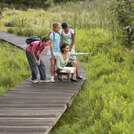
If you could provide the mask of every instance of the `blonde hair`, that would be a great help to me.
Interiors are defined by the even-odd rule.
[[[59,26],[61,26],[61,24],[57,22],[53,23],[52,27],[53,25],[53,29],[54,29]]]

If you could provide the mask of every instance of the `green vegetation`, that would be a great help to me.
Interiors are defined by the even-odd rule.
[[[108,1],[101,3],[101,7],[97,2],[101,0],[96,0],[94,1],[79,2],[75,3],[71,2],[55,4],[55,6],[47,9],[48,10],[38,10],[28,9],[27,11],[6,9],[3,13],[4,18],[0,21],[0,24],[5,26],[8,32],[15,33],[17,34],[26,36],[35,35],[40,37],[47,34],[51,31],[52,27],[52,23],[56,21],[60,22],[67,21],[70,25],[73,28],[84,29],[97,28],[101,28],[108,29],[114,33],[120,32],[119,31],[120,27],[118,25],[115,20],[113,16],[109,14],[110,10],[105,11],[107,6],[109,5]]]
[[[134,41],[134,14],[133,16],[134,12],[134,1],[130,0],[114,0],[110,6],[110,7],[114,14],[117,18],[124,31],[123,33],[125,40],[123,41],[127,41],[128,44],[127,45],[129,44],[132,48],[132,46],[134,42],[131,41]]]
[[[0,65],[0,94],[1,94],[8,90],[9,88],[14,86],[30,76],[30,72],[28,64],[25,56],[25,52],[22,50],[20,50],[20,49],[10,45],[10,44],[0,41],[0,58],[1,56]]]
[[[19,1],[13,0],[1,0],[1,3],[0,7],[2,7],[6,5],[6,6],[13,7],[20,9],[21,8],[22,9],[26,9],[26,7],[33,7],[31,8],[35,7],[33,8],[41,7],[45,9],[46,9],[46,8],[51,6],[55,3],[63,2],[62,0],[17,0]],[[68,2],[73,1],[78,1],[76,0],[64,0],[64,2]]]
[[[0,28],[7,31],[21,35],[27,36],[34,35],[41,37],[41,36],[46,35],[51,31],[53,22],[56,21],[60,22],[67,21],[71,27],[75,29],[76,37],[76,42],[75,44],[77,52],[91,52],[93,56],[89,57],[79,57],[79,60],[82,64],[86,72],[87,78],[79,93],[75,98],[73,105],[68,109],[54,128],[49,134],[133,134],[134,118],[134,87],[133,83],[134,77],[134,52],[127,48],[124,44],[128,45],[128,41],[124,42],[124,31],[121,24],[120,26],[114,16],[109,9],[111,9],[111,1],[101,0],[94,0],[90,1],[88,0],[83,2],[72,2],[53,4],[52,7],[48,8],[45,10],[40,10],[29,9],[26,11],[5,9],[3,12],[3,17],[0,21]]]
[[[113,38],[111,32],[107,30],[99,29],[91,29],[87,31],[85,30],[76,30],[77,36],[77,41],[78,45],[76,47],[77,51],[92,52],[93,56],[91,57],[80,57],[79,60],[82,64],[85,69],[87,78],[86,81],[82,87],[78,96],[75,97],[75,100],[71,108],[68,109],[54,128],[50,133],[51,134],[111,134],[134,134],[133,128],[134,122],[134,87],[133,83],[134,77],[134,53],[122,46],[118,40]]]

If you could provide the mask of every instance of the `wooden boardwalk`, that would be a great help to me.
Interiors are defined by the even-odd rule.
[[[0,97],[0,134],[48,134],[48,133],[59,119],[61,116],[65,111],[71,104],[74,97],[78,92],[80,88],[84,81],[82,81],[74,83],[70,81],[65,81],[61,82],[56,79],[55,83],[33,84],[31,83],[30,78],[25,80],[21,83],[12,88],[1,96]],[[26,45],[25,41],[26,37],[16,35],[5,32],[0,32],[0,39],[1,39],[10,43],[14,45],[24,49]],[[42,56],[43,61],[44,59],[46,70],[48,80],[50,77],[50,63],[46,55],[47,51],[47,49],[45,49]],[[85,75],[84,69],[80,66],[80,74]]]

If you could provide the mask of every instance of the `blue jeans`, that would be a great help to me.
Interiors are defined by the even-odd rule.
[[[37,65],[31,53],[32,52],[30,52],[26,50],[26,55],[31,69],[32,75],[32,80],[36,80],[37,78]],[[46,80],[46,77],[45,66],[42,60],[40,60],[40,66],[38,66],[39,71],[40,75],[40,79],[42,80]],[[39,53],[35,53],[35,55],[38,61],[38,58],[39,60],[38,54]]]

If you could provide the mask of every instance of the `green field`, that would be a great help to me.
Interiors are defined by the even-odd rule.
[[[91,52],[93,56],[89,57],[78,57],[79,61],[83,66],[86,72],[86,80],[81,89],[79,93],[75,98],[73,105],[68,109],[50,133],[51,134],[134,134],[134,86],[133,82],[134,78],[134,52],[127,47],[126,46],[122,36],[122,29],[119,25],[116,18],[113,16],[109,10],[110,1],[102,0],[96,0],[88,1],[89,0],[81,2],[74,2],[60,3],[46,9],[47,10],[39,9],[38,10],[32,9],[28,9],[27,11],[19,10],[15,10],[5,9],[3,12],[3,18],[0,19],[0,28],[9,32],[18,34],[26,36],[35,35],[40,37],[47,34],[51,31],[52,27],[52,23],[56,21],[60,22],[67,21],[71,27],[75,29],[76,37],[75,47],[77,52]],[[25,76],[29,75],[29,72],[25,72],[26,70],[25,69],[19,72],[26,75]],[[25,62],[24,58],[22,58]]]

